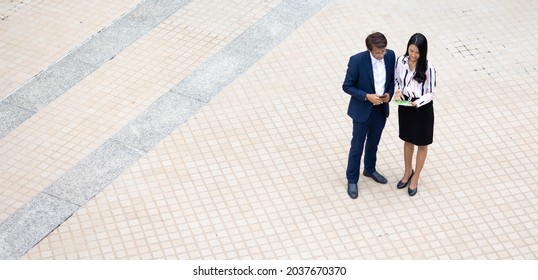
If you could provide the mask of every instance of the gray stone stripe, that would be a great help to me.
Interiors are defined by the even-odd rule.
[[[184,97],[199,101],[201,106],[206,103],[226,86],[287,37],[287,36],[326,4],[327,0],[290,0],[284,1],[223,49],[211,57],[207,61],[174,87],[164,96],[121,130],[113,138],[131,147],[147,152],[177,127],[183,120],[176,119],[181,115],[176,116],[175,110],[181,109],[183,104],[187,102]]]
[[[73,214],[80,206],[71,203],[56,197],[53,197],[45,193],[39,193],[38,195],[3,222],[0,225],[0,259],[17,259],[21,257],[31,248],[45,237]]]
[[[18,259],[78,210],[84,204],[98,193],[141,157],[161,141],[224,88],[287,37],[293,31],[327,4],[327,0],[289,0],[281,3],[235,40],[209,59],[201,66],[168,92],[153,103],[142,113],[86,158],[82,160],[65,174],[6,220],[0,224],[0,259]]]
[[[145,0],[139,4],[132,10],[120,18],[59,60],[35,76],[22,86],[0,101],[0,139],[15,129],[45,106],[57,98],[105,63],[113,58],[120,52],[189,2],[189,0]]]

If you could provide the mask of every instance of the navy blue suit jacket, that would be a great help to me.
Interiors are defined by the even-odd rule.
[[[351,95],[347,113],[354,121],[363,122],[367,120],[371,112],[373,104],[369,101],[365,99],[367,93],[375,93],[375,86],[371,59],[369,51],[365,51],[350,57],[345,79],[342,87],[345,92]],[[385,92],[389,93],[391,100],[394,93],[394,79],[395,53],[391,50],[387,49],[384,59],[386,70]],[[383,106],[387,118],[389,115],[389,106],[387,102],[378,106]]]

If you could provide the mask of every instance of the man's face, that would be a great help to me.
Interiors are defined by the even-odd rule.
[[[378,60],[382,60],[383,59],[386,52],[386,48],[379,48],[374,46],[372,50],[371,51],[372,56],[376,59]]]

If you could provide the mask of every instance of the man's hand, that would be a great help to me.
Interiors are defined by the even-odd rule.
[[[370,94],[367,94],[366,96],[367,100],[371,102],[374,105],[380,105],[384,103],[388,103],[390,100],[390,95],[387,93],[383,94],[385,95],[380,96],[374,93]]]
[[[390,100],[390,95],[387,93],[384,94],[384,95],[379,98],[381,99],[383,103],[388,103]]]

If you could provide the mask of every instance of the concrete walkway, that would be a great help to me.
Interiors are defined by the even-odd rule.
[[[0,5],[0,60],[0,142],[0,259],[536,259],[538,250],[538,167],[538,110],[534,84],[538,83],[538,39],[534,34],[538,6],[522,1],[455,1],[425,5],[420,1],[378,3],[331,0],[289,1],[124,1],[61,4],[30,1]],[[387,34],[390,47],[400,56],[410,35],[422,31],[429,39],[429,57],[438,71],[438,92],[435,99],[436,121],[434,140],[415,198],[394,187],[403,173],[403,144],[397,135],[397,108],[393,106],[379,149],[378,170],[388,178],[389,185],[380,185],[367,178],[360,178],[361,197],[351,201],[345,191],[345,169],[352,125],[345,113],[349,97],[340,89],[349,56],[364,49],[364,37],[374,30]]]

